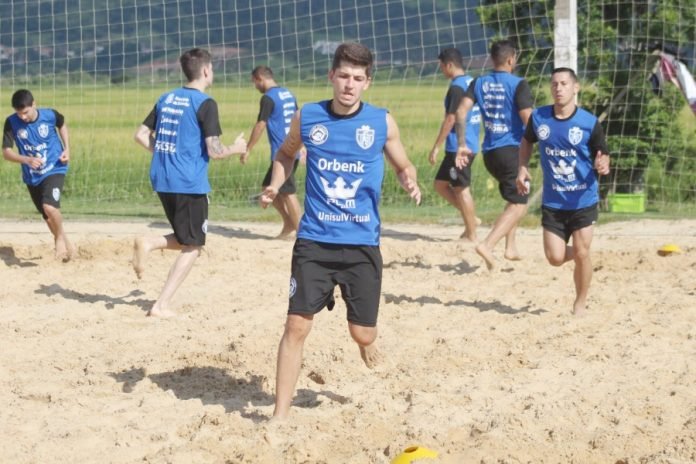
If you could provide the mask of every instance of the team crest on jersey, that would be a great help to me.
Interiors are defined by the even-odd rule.
[[[28,137],[28,131],[25,129],[20,129],[17,134],[19,138],[23,139],[27,139]]]
[[[576,145],[580,143],[582,139],[583,133],[582,135],[582,130],[578,127],[577,126],[573,126],[573,127],[569,129],[568,137],[571,144]]]
[[[45,138],[48,136],[49,132],[49,126],[46,124],[42,124],[40,125],[39,126],[38,131],[39,135],[43,138]]]
[[[171,104],[173,102],[174,98],[175,97],[173,93],[170,93],[166,98],[164,102],[166,103],[164,104]]]
[[[537,135],[540,140],[546,140],[550,135],[550,129],[548,125],[544,124],[543,124],[538,127],[537,131]]]
[[[370,148],[374,144],[375,138],[375,130],[371,128],[367,125],[363,125],[358,129],[356,129],[356,140],[358,144],[361,148],[366,149]]]
[[[60,189],[58,188],[53,188],[52,191],[52,196],[54,200],[54,201],[58,202],[60,199]]]
[[[312,127],[309,133],[309,137],[311,141],[314,145],[320,145],[326,142],[329,135],[328,130],[324,125],[318,124]]]

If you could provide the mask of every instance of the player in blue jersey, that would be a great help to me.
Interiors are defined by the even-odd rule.
[[[527,211],[527,196],[518,194],[516,185],[519,145],[533,105],[533,101],[528,83],[523,79],[512,74],[517,62],[517,50],[507,39],[492,43],[490,55],[495,69],[490,73],[474,79],[468,89],[464,100],[457,114],[457,126],[459,145],[456,160],[457,167],[464,167],[470,162],[472,151],[465,143],[468,114],[475,103],[480,106],[484,126],[483,159],[488,172],[498,181],[500,194],[506,202],[505,210],[496,220],[487,237],[476,246],[476,251],[484,260],[489,270],[493,270],[496,265],[492,250],[501,238],[506,237],[504,258],[511,260],[521,259],[516,244],[516,232],[518,223]]]
[[[289,131],[292,117],[298,108],[296,98],[287,88],[281,87],[276,83],[271,69],[266,66],[257,66],[252,72],[252,81],[256,89],[263,94],[260,103],[260,109],[256,123],[250,135],[246,151],[240,159],[243,164],[247,161],[251,152],[263,133],[267,132],[271,151],[269,168],[262,182],[262,189],[270,184],[273,161],[277,152]],[[301,209],[296,193],[296,186],[294,176],[299,160],[299,155],[293,167],[293,173],[279,190],[279,193],[272,204],[282,217],[283,227],[277,238],[286,238],[297,232],[301,213]]]
[[[461,169],[455,166],[455,158],[458,147],[457,135],[455,128],[456,113],[472,80],[465,72],[463,68],[463,58],[460,51],[455,48],[446,48],[438,56],[440,69],[444,76],[451,80],[449,88],[445,98],[445,116],[434,144],[429,154],[429,161],[431,165],[435,165],[440,147],[445,141],[445,155],[441,163],[435,178],[434,185],[435,191],[459,211],[463,219],[465,229],[461,236],[471,241],[477,241],[476,229],[478,220],[475,214],[475,204],[471,192],[471,168],[473,161],[473,157],[479,150],[479,137],[481,116],[478,105],[474,105],[468,115],[466,134],[466,144],[472,153],[471,162]]]
[[[584,313],[592,275],[590,248],[595,223],[598,217],[599,188],[598,175],[609,175],[610,163],[605,137],[598,118],[575,104],[580,87],[575,72],[569,68],[557,68],[552,72],[551,89],[554,105],[537,108],[532,113],[521,144],[517,186],[520,194],[528,194],[530,176],[528,165],[534,143],[538,143],[543,177],[542,212],[543,240],[546,259],[554,266],[559,266],[571,260],[575,261],[574,278],[576,296],[572,312],[577,315]],[[567,245],[572,236],[572,246]]]
[[[69,241],[64,229],[62,215],[60,211],[60,201],[70,158],[69,135],[64,116],[54,109],[37,107],[32,94],[29,90],[21,89],[14,93],[11,100],[15,113],[7,117],[4,126],[2,147],[4,159],[21,164],[23,181],[27,186],[34,205],[46,222],[53,236],[56,258],[65,262],[73,257],[75,250]],[[15,144],[18,151],[12,149]]]
[[[187,84],[162,95],[135,134],[135,141],[152,153],[150,177],[153,188],[158,194],[166,215],[173,229],[173,233],[163,236],[137,237],[134,242],[134,255],[132,264],[138,278],[142,277],[147,252],[158,249],[178,250],[180,253],[171,268],[167,279],[158,299],[148,313],[149,316],[167,317],[175,315],[170,308],[172,297],[189,272],[206,241],[209,191],[208,168],[209,159],[222,159],[235,154],[243,154],[246,150],[246,143],[241,133],[232,146],[224,146],[219,138],[221,134],[217,103],[204,92],[213,83],[213,67],[210,52],[195,47],[180,56],[181,68],[187,79]]]
[[[402,186],[416,202],[420,202],[421,194],[416,181],[416,169],[408,159],[401,141],[397,124],[387,110],[361,102],[362,92],[370,86],[373,61],[372,52],[362,44],[348,43],[337,47],[329,74],[333,89],[333,99],[305,105],[293,117],[289,134],[276,156],[270,185],[262,192],[261,201],[264,206],[272,203],[282,185],[291,174],[297,150],[304,144],[307,151],[307,172],[305,206],[293,251],[288,315],[278,354],[274,418],[283,419],[288,414],[301,366],[303,345],[311,329],[314,316],[326,306],[330,311],[334,305],[333,291],[336,285],[340,287],[346,307],[349,332],[358,345],[362,359],[369,368],[375,366],[382,357],[376,347],[377,319],[382,277],[382,260],[379,247],[380,221],[378,208],[383,180],[385,156],[395,171]]]

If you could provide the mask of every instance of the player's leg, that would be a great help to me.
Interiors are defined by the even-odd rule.
[[[273,205],[280,214],[283,221],[283,227],[277,238],[286,238],[297,231],[299,226],[301,211],[299,201],[296,194],[297,189],[294,176],[299,164],[299,160],[295,160],[292,173],[279,190],[279,194],[274,201]]]
[[[465,225],[465,229],[459,238],[464,238],[474,241],[476,240],[476,226],[481,223],[475,215],[475,206],[469,188],[471,167],[470,165],[462,170],[456,168],[454,163],[455,153],[447,152],[442,160],[434,181],[434,190],[451,205],[459,211]]]
[[[567,245],[567,244],[563,237],[556,232],[546,228],[543,229],[543,241],[544,251],[547,261],[553,266],[560,266],[573,259],[573,247]]]
[[[55,252],[56,258],[65,261],[71,260],[74,250],[66,235],[63,225],[62,215],[59,209],[53,206],[44,203],[43,208],[45,216],[45,220],[54,238]]]
[[[453,192],[459,204],[459,210],[462,216],[466,228],[460,237],[467,239],[473,242],[477,241],[477,227],[480,222],[475,213],[475,203],[469,186],[465,187],[453,187]]]
[[[485,261],[488,270],[493,270],[496,265],[493,255],[493,250],[495,246],[502,238],[507,236],[510,232],[514,230],[522,217],[526,214],[527,208],[527,204],[513,203],[508,202],[503,212],[494,223],[491,230],[485,239],[476,246],[476,251]],[[506,253],[509,252],[506,245]]]
[[[294,394],[296,385],[301,368],[304,343],[311,330],[314,315],[300,314],[288,314],[283,335],[278,348],[276,376],[276,394],[273,418],[283,419],[287,418]]]
[[[63,189],[65,174],[56,174],[47,177],[38,185],[29,188],[32,199],[37,209],[42,215],[54,239],[54,248],[56,258],[66,261],[70,260],[74,253],[74,249],[68,239],[63,226],[63,219],[60,210],[60,201]]]
[[[157,300],[151,309],[147,313],[148,316],[159,317],[171,317],[176,315],[171,309],[171,301],[175,293],[189,273],[200,253],[202,247],[196,246],[183,246],[180,253],[171,267],[163,288]]]
[[[377,321],[380,301],[383,263],[379,246],[364,246],[344,250],[344,261],[348,266],[335,276],[341,289],[342,296],[346,304],[349,333],[358,346],[362,359],[368,368],[373,368],[382,361],[382,355],[377,346]]]
[[[593,236],[593,232],[594,226],[591,225],[575,231],[572,233],[573,241],[573,249],[575,266],[574,273],[574,279],[576,290],[576,298],[573,307],[573,314],[580,315],[585,311],[587,298],[593,272],[590,252],[590,248]]]

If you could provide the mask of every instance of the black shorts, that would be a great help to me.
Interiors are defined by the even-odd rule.
[[[594,224],[595,224],[598,218],[598,207],[596,203],[595,205],[577,210],[558,210],[542,206],[542,227],[552,233],[564,239],[567,244],[573,232]]]
[[[292,172],[288,178],[283,185],[279,189],[278,193],[283,194],[294,194],[297,190],[294,176],[299,164],[299,160],[295,159]],[[266,187],[270,185],[273,167],[273,161],[264,178],[262,183],[262,187]]]
[[[193,246],[204,246],[206,241],[207,228],[208,222],[208,198],[206,194],[189,194],[167,193],[157,192],[163,207],[166,215],[172,227],[178,243],[182,245]]]
[[[60,210],[60,200],[63,189],[65,176],[64,174],[55,174],[45,178],[41,183],[35,186],[27,184],[27,187],[33,202],[38,212],[42,215],[45,220],[47,216],[43,209],[43,205],[49,205]]]
[[[465,188],[471,186],[471,168],[475,157],[469,157],[470,162],[464,169],[458,169],[455,164],[456,152],[445,152],[445,156],[442,161],[435,177],[436,180],[447,181],[453,187],[460,187]]]
[[[488,171],[499,183],[499,191],[503,199],[514,204],[527,204],[527,195],[520,195],[517,190],[516,181],[518,173],[519,161],[518,147],[514,146],[505,146],[488,151],[484,153],[484,163]]]
[[[334,308],[334,287],[338,285],[347,308],[347,320],[354,324],[367,327],[376,327],[381,290],[382,272],[382,256],[378,246],[359,246],[327,244],[304,239],[297,239],[293,248],[288,314],[314,315],[326,307],[330,310]]]

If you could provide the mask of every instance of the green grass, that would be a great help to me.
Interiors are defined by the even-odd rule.
[[[70,133],[72,159],[62,206],[64,214],[69,217],[117,217],[122,218],[163,217],[160,205],[149,184],[149,154],[133,142],[133,133],[153,106],[158,96],[180,83],[144,87],[94,85],[88,86],[57,86],[32,89],[39,106],[53,107],[65,115]],[[458,214],[433,191],[432,182],[438,166],[429,166],[427,155],[437,134],[443,115],[443,99],[448,83],[442,78],[428,78],[419,82],[393,82],[387,85],[376,81],[363,98],[375,105],[387,107],[398,122],[406,151],[418,170],[419,182],[424,195],[423,204],[417,208],[401,190],[391,169],[385,177],[382,214],[384,220],[435,223],[461,223]],[[260,184],[269,163],[269,148],[264,134],[247,165],[243,166],[234,158],[222,161],[211,161],[209,174],[213,188],[210,218],[216,220],[277,220],[274,212],[261,210],[250,203],[249,198],[260,191]],[[240,131],[248,137],[256,118],[260,94],[247,82],[228,85],[216,85],[208,92],[218,101],[224,143],[231,143]],[[0,165],[0,216],[20,218],[34,215],[33,206],[20,179],[19,165],[3,161]],[[486,172],[481,159],[476,159],[473,168],[473,191],[479,216],[489,223],[498,215],[503,205],[495,184]],[[300,103],[330,98],[330,88],[324,83],[292,86]],[[695,215],[693,209],[680,205],[652,205],[648,199],[649,208],[658,209],[653,214]],[[9,101],[11,90],[0,88],[0,102]],[[297,175],[301,198],[305,171],[299,169]],[[695,126],[692,115],[680,114],[684,124]],[[541,176],[536,172],[533,184],[538,185]]]

